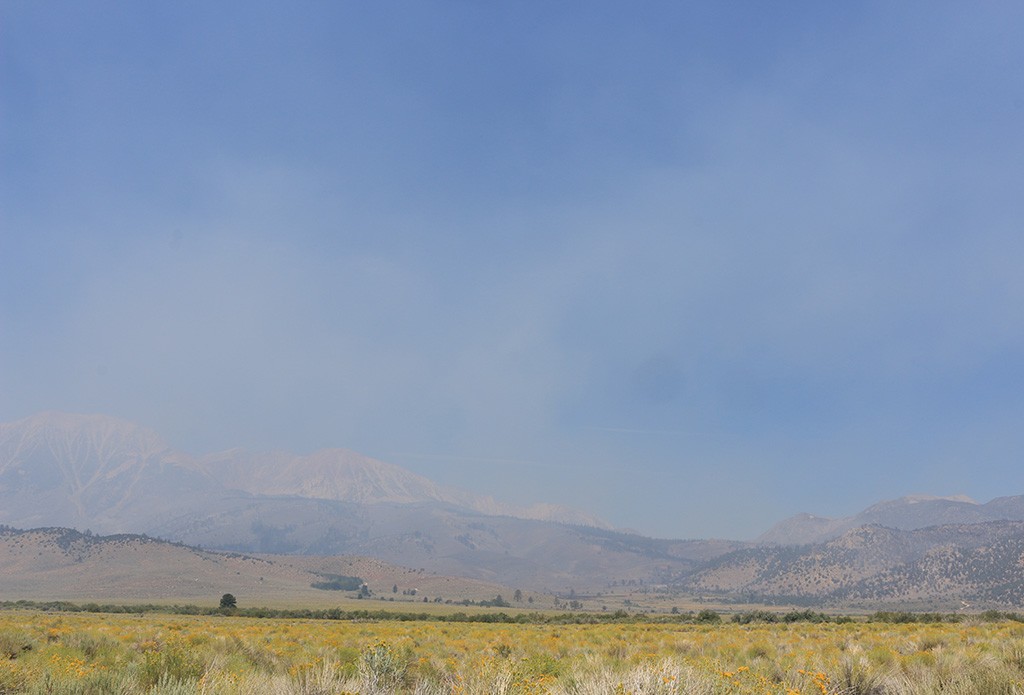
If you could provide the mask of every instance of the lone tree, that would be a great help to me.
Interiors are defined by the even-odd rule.
[[[237,603],[236,599],[233,595],[229,593],[225,593],[220,600],[220,609],[234,609],[237,607]]]

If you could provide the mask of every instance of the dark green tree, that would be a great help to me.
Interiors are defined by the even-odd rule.
[[[237,606],[237,602],[235,596],[229,593],[225,593],[220,600],[220,609],[235,609]]]

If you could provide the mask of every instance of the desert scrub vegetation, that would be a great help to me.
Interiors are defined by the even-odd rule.
[[[511,624],[422,621],[340,621],[209,616],[101,614],[0,611],[0,693],[88,695],[130,694],[289,695],[380,695],[403,692],[412,695],[649,695],[717,694],[782,695],[998,695],[1024,692],[1024,624],[1012,621],[908,622],[772,622],[569,624]]]

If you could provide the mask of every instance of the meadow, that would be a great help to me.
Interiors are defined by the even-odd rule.
[[[1024,692],[1024,625],[1011,621],[907,624],[860,621],[845,623],[714,624],[629,622],[592,625],[406,621],[337,621],[147,614],[58,613],[10,610],[0,612],[0,693],[101,694],[321,695],[407,693],[420,695],[449,694],[569,695],[632,694],[899,695],[934,693],[993,695]]]

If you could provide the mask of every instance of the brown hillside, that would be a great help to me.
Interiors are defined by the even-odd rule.
[[[223,593],[233,593],[242,605],[292,605],[315,606],[334,605],[353,596],[353,591],[327,591],[310,586],[325,579],[327,574],[363,577],[376,597],[392,597],[392,586],[418,590],[416,599],[440,596],[454,600],[489,598],[511,589],[488,583],[433,575],[424,571],[398,567],[368,558],[317,558],[266,556],[213,552],[137,535],[98,536],[61,528],[36,529],[25,531],[7,528],[0,530],[0,600],[150,601],[161,602],[215,603]]]

